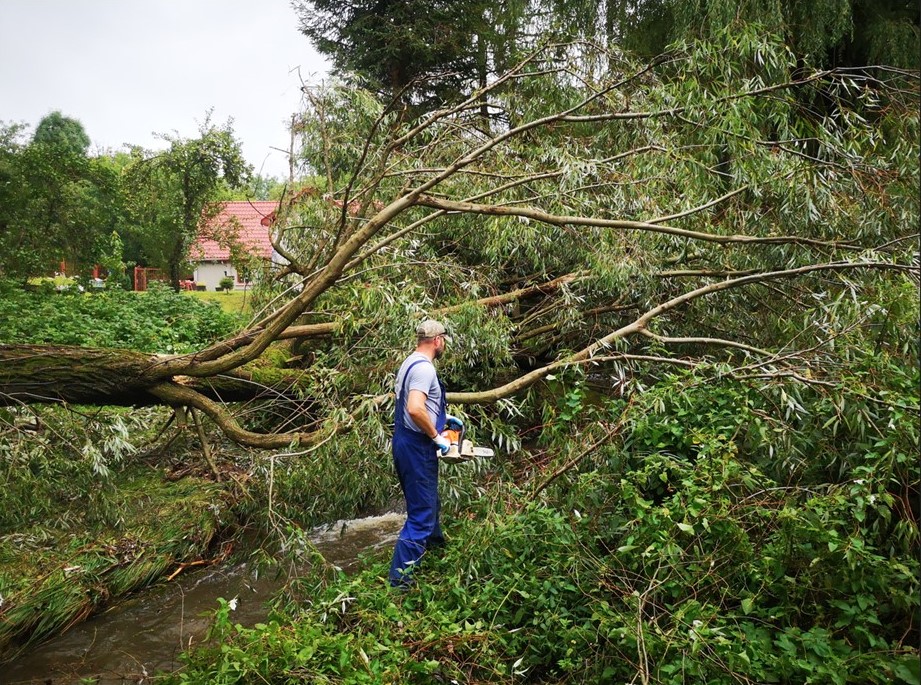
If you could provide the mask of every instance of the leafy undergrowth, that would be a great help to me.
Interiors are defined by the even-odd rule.
[[[541,438],[552,460],[532,481],[496,484],[460,518],[449,522],[449,548],[424,560],[414,588],[402,594],[386,586],[386,555],[373,559],[359,576],[298,580],[267,623],[248,629],[234,624],[229,603],[216,612],[213,643],[188,657],[188,666],[165,680],[171,683],[429,683],[434,682],[857,683],[918,683],[918,493],[916,376],[887,367],[890,383],[883,403],[864,394],[859,373],[835,390],[777,384],[707,383],[694,376],[674,378],[628,401],[584,403],[584,393],[565,392]]]
[[[193,476],[170,482],[162,469],[135,460],[137,446],[167,421],[169,414],[161,415],[154,409],[52,409],[0,408],[0,658],[4,658],[87,617],[112,598],[147,585],[182,563],[207,556],[227,513],[227,488]],[[236,329],[240,320],[217,307],[158,286],[143,295],[114,289],[95,293],[56,293],[50,287],[29,293],[9,282],[0,282],[0,343],[41,343],[131,348],[147,352],[176,353],[194,350]]]
[[[28,292],[8,282],[0,282],[0,343],[15,343],[78,345],[92,347],[121,348],[154,353],[186,353],[233,332],[243,321],[241,316],[223,311],[219,305],[179,293],[157,283],[145,294],[114,289],[93,293],[66,292],[61,294],[45,288],[37,292]]]
[[[0,541],[0,652],[6,659],[30,644],[65,630],[69,626],[86,618],[110,599],[148,585],[183,562],[205,557],[221,526],[223,487],[197,478],[185,478],[174,483],[164,479],[162,469],[134,466],[119,473],[98,488],[107,491],[74,498],[57,509],[52,519],[37,520],[30,526],[6,527]]]

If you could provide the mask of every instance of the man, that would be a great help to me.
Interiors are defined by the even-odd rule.
[[[412,583],[411,574],[427,548],[444,544],[439,518],[440,503],[438,496],[438,453],[446,454],[451,443],[440,434],[447,424],[461,430],[462,424],[457,418],[447,416],[444,388],[437,376],[434,361],[442,356],[450,339],[443,324],[433,320],[426,320],[417,327],[417,347],[400,366],[395,383],[396,401],[392,447],[395,467],[406,502],[407,518],[396,544],[389,574],[391,586],[407,587]]]

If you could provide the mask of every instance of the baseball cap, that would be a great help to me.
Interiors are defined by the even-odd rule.
[[[434,338],[440,335],[443,335],[449,343],[453,341],[447,333],[445,326],[439,322],[434,320],[428,319],[419,324],[416,329],[417,338],[424,339]]]

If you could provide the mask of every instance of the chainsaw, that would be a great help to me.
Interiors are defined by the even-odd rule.
[[[489,458],[494,457],[494,452],[492,449],[483,447],[474,447],[472,441],[463,437],[464,433],[463,430],[459,430],[447,428],[440,432],[442,436],[449,440],[450,446],[449,451],[439,458],[446,463],[454,464],[469,461],[475,458]]]

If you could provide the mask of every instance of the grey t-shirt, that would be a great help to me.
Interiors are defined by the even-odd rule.
[[[426,395],[426,409],[433,424],[435,424],[442,399],[442,393],[437,377],[436,369],[430,360],[422,353],[414,352],[403,362],[398,372],[395,383],[395,393],[399,399],[403,386],[403,382],[408,368],[417,361],[423,360],[414,366],[410,372],[406,385],[407,398],[410,390],[419,390]],[[403,425],[407,428],[416,432],[422,432],[411,418],[407,411],[404,402],[403,413]]]

